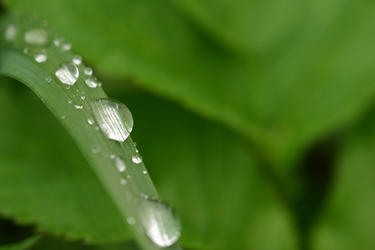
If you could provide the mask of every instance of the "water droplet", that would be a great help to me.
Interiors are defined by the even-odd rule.
[[[71,48],[71,44],[69,43],[65,43],[61,46],[61,50],[65,51],[69,51]]]
[[[101,150],[102,149],[98,146],[95,146],[91,148],[92,153],[95,154],[99,153]]]
[[[52,81],[52,77],[48,76],[44,79],[49,83],[53,82]]]
[[[92,103],[91,105],[95,119],[100,128],[103,132],[108,138],[116,141],[123,142],[127,139],[131,132],[133,128],[133,120],[132,115],[130,111],[124,104],[115,102],[108,99],[99,99]]]
[[[88,77],[85,81],[86,85],[91,88],[95,88],[98,87],[98,82],[96,78],[92,76]]]
[[[60,38],[57,38],[53,40],[53,44],[57,47],[59,47],[61,45],[62,41]]]
[[[71,98],[70,100],[69,98],[68,103],[71,104],[72,102]]]
[[[11,24],[10,23],[7,27],[6,31],[5,32],[5,36],[6,40],[10,41],[14,40],[17,35],[18,31],[15,25]]]
[[[141,205],[139,210],[140,214],[140,221],[143,228],[146,234],[154,243],[160,247],[168,247],[176,243],[180,236],[181,232],[180,222],[170,206],[164,202],[156,199],[144,199]]]
[[[134,225],[136,222],[135,218],[131,217],[127,218],[127,221],[129,225]]]
[[[142,172],[145,176],[146,175],[148,174],[147,170],[143,170]]]
[[[95,124],[94,123],[94,120],[90,118],[88,120],[88,124],[91,125]]]
[[[24,54],[28,54],[28,48],[24,48],[24,51],[23,49]]]
[[[47,43],[48,39],[48,34],[45,30],[41,29],[34,29],[26,32],[24,38],[26,42],[26,43],[34,45],[44,45]]]
[[[86,96],[81,96],[81,98],[80,96],[81,100],[85,100],[86,98]]]
[[[120,185],[126,185],[127,183],[126,179],[121,179],[120,183],[122,184]]]
[[[74,105],[75,109],[81,110],[82,108],[83,110],[83,106],[81,105]]]
[[[136,164],[140,164],[142,162],[142,158],[138,155],[133,155],[132,158],[132,162]]]
[[[111,154],[110,157],[110,159],[115,159],[116,155],[115,154]]]
[[[79,76],[79,72],[78,68],[75,64],[68,62],[69,63],[65,63],[61,64],[60,68],[56,70],[55,74],[58,79],[64,84],[70,85],[74,85],[77,80]]]
[[[62,115],[61,118],[64,119],[67,117],[64,115]]]
[[[47,52],[43,49],[37,52],[36,53],[34,56],[35,61],[39,63],[41,63],[47,61]]]
[[[87,76],[91,76],[93,72],[93,71],[90,67],[86,67],[84,70],[84,74],[89,75]]]
[[[124,160],[120,157],[115,157],[115,160],[114,158],[116,166],[119,172],[124,172],[126,170],[126,166]]]
[[[72,60],[73,63],[77,65],[80,65],[82,61],[82,60],[81,56],[77,55],[75,55]]]

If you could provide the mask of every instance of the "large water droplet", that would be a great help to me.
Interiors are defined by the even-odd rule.
[[[39,63],[41,63],[47,61],[47,52],[43,49],[38,51],[37,51],[34,56],[35,61]]]
[[[5,36],[6,40],[10,41],[14,40],[17,35],[18,31],[15,25],[11,24],[10,23],[7,27],[6,31],[5,32]]]
[[[92,103],[91,105],[96,122],[105,135],[110,139],[117,141],[123,142],[127,139],[131,132],[133,128],[133,120],[132,115],[130,111],[124,104],[115,102],[108,99],[99,99]]]
[[[26,32],[24,38],[26,42],[26,43],[34,45],[44,45],[47,43],[48,39],[48,32],[42,29],[34,29]]]
[[[168,247],[176,243],[180,236],[181,232],[180,222],[170,206],[164,202],[156,199],[143,199],[142,203],[139,210],[141,223],[147,236],[157,245],[160,247]]]
[[[58,79],[63,83],[69,85],[74,85],[77,80],[79,76],[79,72],[78,67],[73,63],[69,62],[67,63],[63,63],[58,70],[56,70],[55,74]]]

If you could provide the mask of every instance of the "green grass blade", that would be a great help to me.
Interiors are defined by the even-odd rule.
[[[83,75],[84,65],[79,65],[80,76],[73,86],[64,85],[56,78],[55,73],[62,63],[71,62],[74,55],[62,46],[55,46],[53,40],[56,36],[47,28],[46,24],[30,17],[10,16],[1,21],[1,34],[6,34],[1,38],[0,57],[0,74],[14,78],[28,86],[45,104],[69,132],[89,162],[101,182],[120,211],[126,221],[130,222],[134,237],[144,249],[160,249],[157,245],[148,239],[140,222],[144,219],[143,209],[149,210],[149,206],[142,197],[148,196],[157,199],[158,194],[149,176],[143,163],[138,164],[132,161],[132,157],[138,154],[135,144],[130,137],[122,143],[108,139],[96,124],[90,124],[89,120],[94,120],[92,108],[92,103],[101,98],[108,98],[101,87],[91,88],[85,84]],[[31,44],[26,42],[25,32],[32,30],[43,30],[47,32],[47,42],[42,46],[38,44]],[[113,159],[114,155],[122,158],[127,168],[125,172],[119,172]],[[40,63],[34,57],[41,51],[47,54],[47,61]],[[165,224],[167,228],[170,223],[167,216],[166,221],[160,218],[158,222]],[[126,179],[127,185],[122,185],[123,179]],[[170,249],[179,249],[177,244]],[[64,157],[64,152],[61,152],[61,157]],[[50,134],[51,131],[44,131]]]

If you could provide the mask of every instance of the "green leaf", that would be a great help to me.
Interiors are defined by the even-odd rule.
[[[79,152],[73,141],[66,133],[56,120],[31,92],[21,87],[19,83],[1,78],[0,91],[0,113],[5,115],[0,116],[0,138],[4,138],[0,144],[0,213],[14,218],[19,222],[25,224],[37,224],[38,231],[46,231],[72,239],[83,239],[89,242],[103,242],[124,240],[129,238],[130,234],[118,211],[89,166],[87,162]]]
[[[375,188],[375,157],[374,153],[375,147],[375,118],[373,111],[370,120],[356,132],[348,142],[342,151],[336,167],[337,176],[334,182],[334,186],[328,198],[326,207],[322,213],[321,217],[315,228],[312,239],[313,250],[323,250],[327,249],[334,250],[367,249],[375,249],[375,241],[374,237],[375,225],[375,198],[373,192]]]
[[[40,236],[35,236],[26,239],[18,243],[11,244],[11,245],[4,246],[0,246],[0,250],[23,250],[30,249],[33,245],[37,243],[40,238]]]
[[[149,170],[162,196],[175,207],[181,218],[183,231],[182,242],[185,246],[201,249],[211,249],[216,247],[222,249],[245,248],[265,250],[284,249],[296,249],[297,239],[290,215],[274,190],[272,184],[257,165],[249,150],[246,141],[226,129],[200,118],[172,105],[143,94],[121,95],[116,91],[118,100],[126,100],[133,113],[136,124],[134,133]],[[11,145],[2,145],[4,150],[0,150],[0,191],[0,212],[16,218],[22,222],[36,223],[39,230],[63,235],[71,240],[80,238],[94,242],[99,242],[125,239],[127,235],[121,228],[121,218],[98,184],[96,178],[84,162],[77,149],[61,127],[31,93],[13,84],[2,84],[0,112],[9,114],[9,119],[2,120],[0,130],[1,136],[6,136]],[[33,120],[33,129],[26,130],[22,124],[23,120]],[[44,131],[53,131],[53,137]],[[29,205],[24,207],[25,199]],[[25,107],[29,108],[28,112],[24,112]],[[64,150],[64,157],[59,153]],[[151,106],[154,112],[149,113]]]
[[[160,236],[151,231],[150,223],[162,231],[175,233],[173,242],[169,241],[165,243],[172,249],[180,249],[178,243],[171,245],[178,240],[180,232],[175,227],[173,215],[169,209],[154,205],[153,200],[146,200],[145,196],[158,200],[158,194],[149,176],[145,174],[146,170],[142,161],[134,161],[135,156],[141,160],[132,138],[114,138],[109,136],[103,125],[115,129],[123,135],[128,122],[119,121],[122,117],[115,111],[121,107],[126,110],[126,105],[116,103],[112,109],[103,103],[103,99],[109,102],[99,83],[92,86],[87,82],[91,79],[85,72],[86,67],[70,50],[71,45],[60,39],[44,23],[32,16],[8,15],[0,22],[0,29],[5,36],[1,37],[0,44],[0,74],[17,79],[33,90],[36,95],[41,99],[54,115],[69,132],[84,155],[121,215],[121,220],[128,222],[133,235],[140,246],[145,249],[160,249],[164,243],[159,241]],[[98,113],[107,121],[98,120]],[[120,171],[118,162],[126,168]],[[43,60],[37,59],[43,51]],[[156,216],[163,212],[163,217]],[[63,156],[64,150],[59,153]]]
[[[51,237],[50,235],[39,240],[37,244],[33,246],[31,250],[52,250],[50,249],[59,250],[125,250],[123,249],[130,250],[138,250],[138,249],[134,242],[130,242],[124,243],[123,242],[117,243],[111,243],[95,245],[85,243],[85,242],[76,241],[72,242],[73,241],[67,241],[60,238]]]
[[[166,1],[138,0],[79,1],[67,0],[42,1],[6,0],[9,9],[35,12],[45,18],[74,44],[76,49],[86,57],[103,74],[109,77],[132,78],[145,88],[173,99],[248,136],[272,164],[278,168],[290,167],[304,149],[317,138],[334,130],[349,125],[359,117],[372,98],[375,90],[374,77],[375,37],[372,31],[375,24],[374,6],[367,1],[309,1],[304,4],[292,4],[299,1],[288,1],[293,8],[286,4],[281,10],[277,1],[257,4],[253,1],[230,1],[226,3],[215,1],[188,1],[171,4]],[[197,28],[197,24],[238,47],[265,47],[250,53],[234,53],[220,45],[208,35]],[[256,37],[254,44],[248,42],[252,36]],[[248,13],[258,13],[253,17],[248,17]]]

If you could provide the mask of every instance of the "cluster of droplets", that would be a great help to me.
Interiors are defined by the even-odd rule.
[[[127,221],[129,225],[139,224],[143,231],[153,243],[161,247],[168,247],[174,244],[179,238],[181,231],[179,221],[168,204],[157,199],[151,199],[145,194],[141,194],[139,200],[138,219],[132,217],[128,217]],[[88,102],[93,116],[87,120],[88,125],[94,127],[102,132],[108,139],[121,143],[125,142],[132,132],[134,123],[132,115],[130,111],[124,104],[106,98]],[[82,65],[82,58],[78,55],[73,55],[70,61],[66,61],[60,64],[55,71],[54,75],[60,83],[64,85],[67,89],[76,84],[80,76],[88,88],[93,89],[101,86],[101,84],[93,74],[93,70]],[[33,47],[33,58],[38,63],[45,63],[48,59],[48,53],[44,47],[50,42],[49,32],[41,28],[27,30],[23,37],[25,43]],[[121,157],[113,154],[109,156],[121,176],[120,185],[126,185],[131,177],[127,171],[128,167],[125,160]],[[10,42],[17,38],[19,31],[15,25],[11,24],[7,26],[5,33],[5,39]],[[52,40],[52,45],[64,52],[71,51],[71,44],[66,42],[60,38],[56,38]],[[131,158],[131,163],[136,166],[142,164],[142,159],[137,149]],[[72,100],[68,98],[68,103],[73,105],[76,110],[84,109],[82,104],[74,104]],[[92,154],[97,154],[101,152],[100,146],[95,146],[91,148]],[[47,76],[45,79],[47,83],[51,83],[53,80],[52,76]],[[144,168],[140,167],[143,175],[149,174]],[[26,47],[23,52],[28,55],[31,51]],[[86,99],[86,95],[81,95],[79,100],[83,101]],[[65,114],[60,118],[66,119]]]

